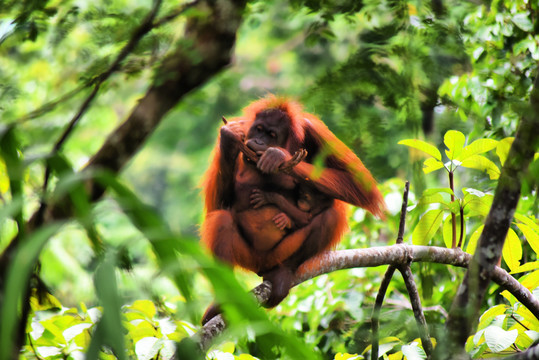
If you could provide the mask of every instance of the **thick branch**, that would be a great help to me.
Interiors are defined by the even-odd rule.
[[[505,163],[502,169],[492,205],[486,220],[484,229],[480,237],[478,246],[468,271],[457,293],[458,294],[453,303],[446,326],[449,335],[444,343],[440,344],[438,356],[442,360],[449,356],[447,349],[463,348],[467,339],[478,319],[481,305],[490,282],[496,271],[495,263],[500,259],[504,242],[520,197],[522,173],[527,170],[539,143],[539,79],[539,66],[530,98],[530,111],[521,120],[514,140]]]
[[[362,267],[375,267],[385,265],[391,265],[398,266],[406,264],[410,261],[415,262],[427,262],[443,264],[467,268],[472,256],[459,249],[452,249],[430,246],[421,246],[401,244],[391,246],[348,250],[331,251],[309,260],[298,269],[297,273],[296,285],[320,275],[339,270]],[[492,279],[496,283],[510,292],[520,302],[525,306],[539,319],[539,300],[534,297],[528,289],[524,287],[514,278],[503,269],[495,267]],[[208,334],[216,331],[206,328],[217,326],[221,328],[214,336],[221,332],[225,327],[221,317],[220,320],[213,323],[208,322],[201,331]],[[264,303],[269,297],[270,291],[262,289],[262,296],[258,297],[259,302]],[[264,288],[271,287],[270,283],[263,283]],[[258,291],[260,285],[252,291]],[[206,346],[211,339],[206,339]]]

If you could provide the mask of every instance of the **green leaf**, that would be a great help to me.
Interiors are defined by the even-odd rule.
[[[454,195],[453,191],[449,188],[431,188],[429,189],[428,189],[423,192],[423,196],[429,196],[435,194],[442,193],[440,192],[446,193],[452,195]]]
[[[413,343],[409,345],[402,345],[401,349],[403,354],[405,355],[408,360],[422,360],[427,358],[426,354],[423,349],[419,347],[417,343]]]
[[[503,166],[505,162],[511,146],[514,140],[514,137],[509,137],[503,139],[498,142],[496,149],[496,153],[500,160],[502,166]]]
[[[522,265],[512,271],[511,270],[511,274],[515,274],[517,273],[533,271],[534,270],[539,269],[539,261],[532,261],[534,262],[529,262]]]
[[[531,291],[539,286],[539,270],[537,270],[533,272],[525,275],[520,278],[519,277],[519,282],[525,287]]]
[[[445,152],[447,156],[450,160],[454,160],[460,155],[463,150],[465,142],[465,137],[463,133],[459,131],[453,130],[449,130],[444,136],[444,143],[448,149]]]
[[[437,160],[441,160],[441,154],[439,150],[433,145],[421,140],[413,139],[406,139],[398,142],[398,144],[405,145],[412,148],[419,150],[426,153],[431,156]]]
[[[437,170],[444,167],[444,164],[440,161],[437,160],[433,158],[429,158],[424,161],[423,166],[423,172],[426,174]]]
[[[517,269],[520,265],[520,261],[522,257],[522,245],[518,236],[510,227],[503,247],[502,254],[503,258],[505,262],[508,266],[510,270]]]
[[[121,317],[121,301],[118,294],[114,264],[114,257],[109,253],[98,267],[94,275],[94,282],[97,295],[103,307],[103,314],[98,323],[87,353],[87,359],[97,359],[99,351],[103,345],[108,345],[113,351],[115,356],[120,360],[127,360],[125,349],[124,338],[123,334],[124,330]]]
[[[473,142],[469,145],[465,147],[460,155],[456,159],[462,162],[464,160],[471,156],[487,152],[493,149],[497,146],[499,142],[495,140],[491,139],[478,139]]]
[[[425,195],[420,198],[418,202],[418,206],[421,206],[435,203],[446,204],[448,204],[447,203],[441,194],[437,193],[438,194],[429,195],[425,196]]]
[[[485,329],[484,335],[486,343],[491,351],[497,353],[502,351],[506,349],[514,343],[518,335],[518,330],[514,329],[510,331],[506,331],[499,327],[495,326],[490,326]]]
[[[536,256],[539,256],[539,234],[526,224],[517,224],[517,226],[522,232],[526,239],[528,243],[532,248],[536,254]]]
[[[469,157],[461,163],[461,166],[468,168],[471,168],[487,172],[487,173],[492,180],[499,178],[500,172],[499,168],[490,160],[483,156],[479,155],[474,155]]]
[[[490,308],[482,314],[479,320],[478,330],[484,329],[485,328],[490,325],[491,325],[492,322],[497,316],[505,314],[505,313],[508,308],[508,306],[504,304],[499,304],[501,305],[497,305]]]
[[[493,196],[489,194],[484,193],[474,189],[469,188],[467,189],[462,189],[465,194],[463,202],[463,206],[465,214],[471,217],[474,216],[486,216],[490,210],[491,204],[492,204]]]
[[[129,308],[130,310],[137,311],[143,314],[148,320],[152,320],[156,314],[156,310],[155,306],[153,302],[149,300],[136,300]]]
[[[534,231],[539,233],[539,225],[535,222],[535,218],[528,217],[524,215],[517,212],[517,213],[514,214],[514,218],[522,223],[526,224],[528,226],[534,230]]]
[[[531,21],[530,16],[528,12],[521,12],[523,13],[518,13],[514,15],[511,19],[514,24],[522,30],[526,32],[531,32],[533,29],[533,24]]]
[[[6,277],[4,298],[1,305],[0,314],[0,344],[0,359],[7,359],[12,358],[12,346],[14,342],[13,336],[17,335],[18,317],[20,305],[26,290],[26,286],[30,280],[31,273],[37,261],[39,255],[44,245],[60,228],[62,224],[55,224],[43,227],[36,231],[21,239],[19,248],[16,252],[9,266]]]
[[[418,245],[427,245],[433,237],[440,227],[443,219],[443,210],[430,210],[425,213],[415,228],[412,235],[412,240],[413,244]]]
[[[477,245],[478,239],[479,239],[484,227],[484,225],[480,225],[473,233],[471,236],[466,248],[465,252],[470,254],[473,255],[475,251]]]

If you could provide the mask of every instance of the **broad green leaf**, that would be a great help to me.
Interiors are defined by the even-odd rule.
[[[526,333],[522,332],[520,332],[519,335],[516,340],[515,343],[520,349],[528,349],[534,342],[534,340],[529,337]],[[515,324],[519,326],[521,325],[517,324]]]
[[[9,179],[6,166],[3,160],[0,157],[0,194],[6,194],[9,189]]]
[[[129,308],[130,310],[137,311],[143,314],[149,320],[153,319],[156,313],[156,309],[154,304],[152,301],[148,300],[136,300]]]
[[[518,236],[510,227],[502,251],[502,255],[505,262],[508,266],[510,270],[517,269],[520,265],[520,261],[522,257],[522,245]]]
[[[436,203],[445,204],[447,203],[441,194],[437,193],[438,194],[434,194],[425,196],[425,195],[420,198],[418,202],[418,205],[426,205]]]
[[[499,304],[501,305],[497,305],[490,308],[482,314],[479,320],[478,330],[484,329],[485,328],[491,324],[492,322],[497,316],[505,314],[506,309],[507,310],[508,306],[504,304]]]
[[[359,360],[364,358],[357,354],[341,353],[337,353],[335,356],[334,360]],[[246,358],[242,359],[240,354],[240,360],[252,360],[256,359],[252,357],[250,358]]]
[[[532,228],[525,224],[517,224],[517,227],[521,230],[525,237],[528,243],[536,253],[536,256],[539,256],[539,234],[532,229]]]
[[[23,297],[32,272],[36,264],[39,255],[43,247],[46,243],[60,228],[62,224],[56,224],[43,227],[22,239],[21,244],[18,250],[15,254],[7,272],[7,276],[5,280],[5,293],[0,310],[0,344],[4,344],[0,347],[0,359],[7,359],[12,358],[13,335],[17,333],[19,305]]]
[[[423,196],[428,196],[440,193],[441,192],[446,193],[452,195],[454,194],[452,190],[449,188],[432,188],[428,189],[423,192]]]
[[[402,345],[401,350],[408,360],[422,360],[427,358],[427,357],[423,349],[419,347],[417,343],[413,343],[409,345]]]
[[[447,156],[450,160],[456,159],[460,155],[463,150],[465,142],[465,137],[463,133],[459,131],[453,130],[448,130],[444,136],[444,144],[446,145],[447,149],[445,152]]]
[[[431,156],[437,160],[441,160],[441,154],[439,150],[433,145],[421,140],[413,139],[406,139],[398,142],[398,144],[405,145],[410,147],[424,152]]]
[[[444,164],[440,161],[437,160],[433,158],[429,158],[424,161],[423,166],[423,172],[426,174],[435,171],[444,167]]]
[[[522,285],[531,291],[539,286],[539,270],[537,270],[529,274],[527,274],[520,278],[519,281]]]
[[[463,203],[464,213],[469,216],[487,216],[491,206],[493,198],[493,196],[489,194],[482,193],[478,191],[469,191],[473,189],[464,190],[465,194]]]
[[[531,218],[526,216],[519,213],[515,213],[514,215],[515,219],[525,224],[534,230],[534,231],[539,233],[539,226],[535,221],[535,220]]]
[[[537,330],[539,327],[539,320],[534,316],[532,312],[524,306],[520,306],[516,312],[516,313],[524,318],[524,320],[530,324],[529,328]]]
[[[506,159],[509,152],[511,146],[515,138],[511,137],[507,137],[509,138],[505,138],[498,142],[498,144],[496,148],[496,153],[500,160],[502,167],[504,164]]]
[[[510,331],[506,331],[499,327],[495,326],[488,326],[485,330],[484,334],[486,343],[491,351],[497,353],[502,351],[506,349],[514,343],[518,335],[518,330],[515,329]]]
[[[474,155],[469,157],[461,163],[461,166],[468,168],[471,168],[487,172],[491,180],[497,179],[500,175],[500,171],[496,165],[490,160],[483,156],[479,155]]]
[[[432,238],[439,229],[443,219],[443,210],[430,210],[425,213],[415,228],[413,232],[412,237],[413,244],[418,245],[427,245]]]
[[[464,148],[461,154],[456,158],[461,162],[471,156],[487,152],[493,149],[498,145],[498,141],[491,139],[478,139],[473,142]]]
[[[531,262],[528,262],[511,271],[511,274],[514,274],[524,272],[528,272],[534,270],[539,269],[539,261],[535,261]]]
[[[444,221],[443,228],[443,237],[444,243],[447,248],[452,248],[452,215],[448,215]],[[455,246],[457,246],[460,240],[461,228],[461,218],[459,214],[456,217],[456,238],[455,236],[456,241]],[[466,231],[466,225],[463,233],[465,238]],[[464,237],[463,240],[464,242]]]
[[[530,14],[527,12],[521,12],[523,13],[518,13],[514,15],[511,19],[514,24],[522,30],[526,32],[531,32],[533,29],[533,24],[530,18]]]
[[[470,254],[473,255],[475,251],[477,245],[478,239],[479,239],[484,227],[484,225],[480,225],[473,233],[470,238],[468,244],[467,244],[465,252]]]
[[[124,340],[124,328],[122,324],[121,314],[120,310],[121,306],[121,301],[118,294],[114,264],[114,257],[108,254],[96,270],[94,276],[94,282],[97,295],[103,307],[103,314],[98,323],[87,353],[87,359],[97,359],[99,351],[103,345],[108,345],[113,351],[115,356],[120,360],[126,360],[126,356]]]

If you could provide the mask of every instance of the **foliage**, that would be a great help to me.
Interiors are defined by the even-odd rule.
[[[299,97],[309,111],[317,113],[339,137],[355,150],[380,181],[388,207],[388,220],[384,224],[357,208],[351,214],[351,231],[340,246],[350,248],[386,245],[396,237],[404,178],[413,180],[406,237],[414,244],[455,246],[473,254],[519,119],[529,115],[528,99],[539,55],[539,6],[535,1],[495,0],[484,4],[446,0],[440,10],[434,1],[249,1],[230,68],[184,98],[169,114],[121,175],[80,171],[143,95],[163,57],[182,43],[181,33],[189,19],[206,16],[194,8],[169,18],[184,6],[176,1],[14,1],[6,0],[0,6],[0,250],[5,254],[14,238],[21,242],[1,283],[0,359],[9,358],[27,285],[31,284],[30,311],[22,357],[32,359],[58,358],[79,359],[85,352],[88,358],[171,358],[174,344],[196,332],[201,312],[215,297],[222,302],[231,327],[225,342],[214,346],[208,359],[309,358],[361,359],[369,357],[371,311],[384,269],[354,269],[321,276],[298,286],[280,306],[264,315],[244,290],[260,281],[254,274],[234,273],[213,261],[199,248],[196,238],[202,211],[197,189],[223,115],[236,115],[249,101],[270,91]],[[501,355],[527,349],[538,337],[538,320],[510,294],[492,285],[475,335],[469,337],[465,350],[475,357]],[[523,192],[503,250],[503,265],[530,291],[539,287],[539,238],[537,186],[539,163],[537,159],[524,176]],[[402,280],[398,276],[391,282],[381,319],[381,352],[387,359],[425,358]],[[413,264],[429,324],[435,337],[443,333],[443,323],[464,272],[436,264]],[[147,32],[107,79],[104,75],[156,3],[158,25]],[[44,202],[60,199],[74,219],[43,225],[30,220]],[[81,105],[99,82],[97,95],[61,147],[56,147]],[[96,205],[83,186],[91,178],[110,190]]]

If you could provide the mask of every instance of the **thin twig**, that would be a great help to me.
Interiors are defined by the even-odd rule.
[[[398,267],[403,277],[410,299],[414,315],[417,325],[423,348],[429,360],[432,356],[433,346],[430,338],[428,326],[423,312],[420,298],[410,265],[406,264]]]
[[[375,302],[371,319],[372,341],[371,360],[377,360],[379,356],[379,321],[381,308],[383,303],[386,292],[396,269],[395,265],[390,265],[385,273],[380,286]]]
[[[153,6],[150,12],[146,17],[138,28],[134,32],[130,40],[122,49],[114,61],[105,72],[99,75],[95,80],[93,91],[87,97],[80,107],[78,111],[73,117],[55,144],[50,155],[51,157],[58,153],[71,134],[83,115],[88,109],[98,93],[101,85],[118,69],[120,64],[135,48],[144,35],[152,29],[152,23],[163,0],[154,0]],[[42,187],[42,193],[44,198],[46,193],[51,173],[51,169],[48,163],[45,169],[44,179]],[[42,223],[43,218],[47,205],[43,198],[38,210],[37,224]]]
[[[136,37],[142,37],[148,32],[161,26],[181,15],[187,10],[200,2],[200,0],[197,0],[180,6],[175,10],[169,14],[155,21],[156,11],[154,14],[155,4],[151,11],[134,32],[131,40],[122,49],[115,62],[103,73],[89,80],[55,99],[44,104],[38,108],[19,118],[16,122],[19,123],[37,118],[55,109],[58,105],[71,99],[82,91],[88,87],[102,82],[111,75],[110,69],[113,68],[115,72],[118,66],[133,49],[135,44],[132,40]]]
[[[396,269],[395,265],[390,265],[386,271],[378,292],[375,302],[371,319],[372,339],[371,359],[374,360],[378,359],[379,351],[379,333],[378,335],[380,313],[387,289]],[[405,226],[406,212],[408,201],[409,187],[410,183],[406,180],[403,196],[398,233],[396,241],[397,244],[403,244],[403,239]]]
[[[406,181],[403,195],[403,199],[401,208],[401,212],[399,226],[398,234],[396,242],[397,244],[401,244],[403,243],[403,239],[405,227],[406,212],[408,203],[408,197],[410,185],[409,181]]]

